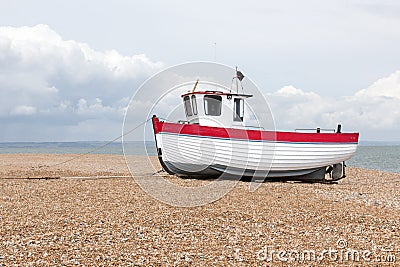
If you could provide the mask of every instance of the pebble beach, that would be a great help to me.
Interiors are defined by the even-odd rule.
[[[264,182],[255,192],[249,192],[249,181],[239,181],[233,190],[217,201],[203,206],[188,208],[170,206],[154,199],[141,189],[132,177],[126,165],[124,157],[119,155],[87,155],[71,161],[74,155],[26,154],[1,154],[0,159],[0,266],[400,266],[400,174],[348,167],[346,178],[334,184],[291,182]],[[163,173],[163,177],[174,183],[189,187],[200,186],[208,181],[175,177]],[[153,164],[158,165],[156,158],[152,158]]]

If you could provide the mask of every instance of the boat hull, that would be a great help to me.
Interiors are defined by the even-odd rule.
[[[266,178],[305,176],[325,169],[329,166],[346,161],[355,153],[358,141],[358,133],[351,134],[343,133],[297,133],[233,129],[161,122],[157,118],[153,118],[153,125],[160,162],[169,173],[186,176],[217,176],[223,173],[236,176],[246,176]]]

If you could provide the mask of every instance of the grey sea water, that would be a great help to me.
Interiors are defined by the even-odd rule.
[[[84,154],[89,152],[93,154],[118,154],[122,155],[123,151],[121,142],[115,142],[108,144],[105,142],[6,142],[0,144],[0,154],[31,153],[67,154]],[[389,172],[400,173],[400,143],[378,143],[366,142],[358,147],[356,154],[347,162],[348,166],[360,167],[362,168],[379,170]],[[146,150],[149,155],[156,156],[155,142],[148,141],[144,146],[142,142],[129,142],[129,154],[136,155],[146,155]]]
[[[37,154],[83,154],[87,153],[94,154],[104,154],[123,155],[123,148],[121,142],[113,142],[111,143],[99,141],[84,141],[82,142],[6,142],[0,143],[0,154],[14,154],[18,153]],[[144,142],[128,142],[129,154],[136,155],[146,155],[146,150],[150,156],[156,155],[155,142]]]
[[[400,173],[400,145],[394,145],[372,146],[366,146],[360,145],[355,154],[347,163],[348,166],[353,166],[362,168],[379,170],[389,172]]]

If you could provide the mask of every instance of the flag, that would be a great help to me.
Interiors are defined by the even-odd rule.
[[[236,76],[241,82],[243,80],[245,76],[239,71],[237,71]]]

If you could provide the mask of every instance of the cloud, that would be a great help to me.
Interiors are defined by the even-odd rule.
[[[47,25],[38,25],[33,27],[0,27],[0,141],[85,140],[110,140],[120,135],[124,112],[131,96],[143,81],[164,67],[163,63],[151,61],[146,55],[125,56],[114,50],[106,51],[96,51],[87,44],[71,40],[65,40]],[[386,77],[379,79],[368,87],[348,96],[340,97],[326,96],[290,85],[281,88],[275,92],[266,94],[274,115],[277,129],[290,130],[297,128],[335,128],[338,123],[342,123],[344,131],[360,131],[362,140],[376,140],[383,139],[400,140],[400,70]],[[176,110],[176,103],[172,96],[166,98],[159,109],[182,115],[182,110]],[[142,98],[133,103],[138,114],[143,110],[148,110],[154,103],[147,100],[145,91]],[[170,75],[166,75],[169,81],[173,80]],[[157,111],[160,116],[167,115]],[[181,102],[178,94],[176,101]]]
[[[307,92],[292,86],[286,86],[275,92],[266,95],[271,105],[277,127],[291,130],[298,128],[314,128],[318,127],[330,129],[335,129],[336,125],[341,123],[346,131],[359,131],[363,140],[376,140],[383,139],[398,140],[400,129],[400,70],[387,77],[380,79],[367,88],[360,90],[351,96],[341,97],[328,97],[319,95],[313,92]]]
[[[31,115],[35,114],[37,110],[36,107],[21,105],[20,106],[16,106],[13,110],[11,110],[10,114],[15,115]]]
[[[373,83],[371,86],[366,89],[361,90],[355,95],[358,97],[380,97],[395,98],[400,99],[400,71],[396,71],[396,72],[388,76],[389,77],[382,78]]]
[[[97,115],[97,119],[105,118],[121,124],[125,107],[134,91],[145,79],[163,68],[163,64],[159,62],[154,62],[144,55],[124,56],[114,50],[102,52],[94,50],[87,44],[71,40],[65,40],[47,25],[38,25],[33,27],[0,27],[0,120],[7,121],[0,132],[0,139],[6,140],[15,139],[27,140],[46,139],[45,130],[43,136],[29,136],[26,131],[23,135],[15,135],[13,129],[16,119],[21,120],[20,116],[30,116],[32,120],[24,122],[27,128],[37,126],[39,122],[49,128],[56,127],[50,131],[54,133],[60,132],[61,137],[65,131],[65,127],[88,125],[85,121],[92,119]],[[92,130],[93,136],[87,135],[85,139],[107,139],[109,136],[102,136],[99,121]],[[58,119],[66,123],[59,122],[55,125],[51,123]],[[122,129],[116,129],[114,133],[119,134]],[[57,141],[57,136],[52,137]]]
[[[304,92],[300,89],[298,89],[291,85],[287,86],[285,86],[280,89],[276,92],[276,95],[284,97],[293,97],[291,96],[300,97],[298,96],[304,97],[308,97],[313,98],[318,97],[318,95],[312,92]]]

